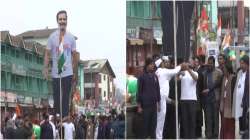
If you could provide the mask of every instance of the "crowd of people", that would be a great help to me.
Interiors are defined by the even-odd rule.
[[[205,137],[215,139],[219,138],[224,139],[234,139],[236,133],[240,133],[241,138],[249,138],[249,58],[246,54],[240,58],[240,67],[236,70],[233,69],[232,61],[228,57],[223,54],[219,54],[218,59],[218,67],[215,66],[215,59],[213,56],[209,56],[206,61],[205,56],[193,57],[187,62],[178,59],[178,64],[175,68],[173,58],[166,56],[150,58],[146,59],[145,63],[144,72],[138,78],[137,109],[138,114],[140,114],[143,126],[141,132],[137,131],[135,136],[138,138],[154,138],[159,139],[168,138],[172,139],[176,138],[176,117],[179,121],[178,127],[180,131],[180,138],[186,138],[191,139],[198,138],[202,138],[202,126],[205,125]],[[239,128],[240,132],[236,132],[236,127],[235,123],[239,121]],[[176,116],[176,103],[178,103],[178,115],[180,116]],[[175,80],[177,80],[177,95],[175,91]],[[179,102],[175,100],[176,95]]]
[[[59,138],[66,139],[125,139],[125,118],[124,113],[118,114],[114,113],[107,115],[99,115],[93,116],[95,115],[86,116],[83,114],[76,114],[72,116],[68,116],[63,118],[61,122],[60,117],[58,114],[56,116],[50,115],[47,113],[43,113],[43,120],[38,120],[32,115],[27,113],[23,115],[18,116],[14,113],[10,113],[10,115],[6,116],[2,122],[1,129],[1,135],[3,139],[61,139]]]

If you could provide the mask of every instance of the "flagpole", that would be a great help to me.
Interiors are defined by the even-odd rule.
[[[60,139],[64,138],[62,136],[62,124],[63,126],[62,121],[62,93],[61,80],[61,74],[59,75],[60,79],[60,117],[61,127],[61,131],[60,129],[61,133],[61,138]]]
[[[176,13],[176,8],[175,1],[173,1],[173,17],[174,33],[174,53],[175,65],[176,68],[177,64],[177,56],[176,41],[176,15],[175,11]],[[175,110],[176,116],[176,139],[179,139],[179,135],[178,122],[178,102],[177,87],[177,81],[175,78],[175,105],[176,109],[175,107],[176,112]]]

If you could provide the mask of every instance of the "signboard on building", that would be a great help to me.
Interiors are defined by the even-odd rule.
[[[33,101],[34,105],[39,106],[40,104],[40,98],[33,98]]]
[[[139,38],[139,27],[135,27],[137,28],[127,28],[126,31],[126,38]]]
[[[17,98],[16,94],[10,92],[6,92],[2,91],[0,93],[1,97],[0,98],[1,102],[6,102],[4,101],[9,102],[16,102]]]
[[[218,56],[220,52],[219,49],[218,43],[214,41],[209,41],[206,43],[207,47],[207,56],[209,57],[210,56],[214,56],[214,57],[216,61],[215,62],[215,66],[217,67],[218,66],[218,62],[217,59],[218,61]]]
[[[32,104],[32,97],[26,96],[24,99],[24,103],[27,104]]]
[[[17,95],[17,102],[20,103],[24,103],[25,97],[22,95]]]
[[[52,107],[54,106],[54,101],[52,96],[50,96],[48,100],[48,102],[51,108]]]
[[[154,39],[156,39],[158,45],[162,45],[162,39],[163,33],[161,28],[155,28],[154,27],[153,32]]]

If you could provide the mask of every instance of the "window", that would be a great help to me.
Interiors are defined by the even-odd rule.
[[[18,89],[23,90],[23,76],[17,76],[16,85]]]
[[[84,74],[84,82],[86,83],[90,83],[91,81],[91,76],[88,72],[88,74]]]
[[[43,64],[43,58],[42,57],[38,57],[40,58],[40,64]]]
[[[5,54],[7,52],[5,51],[6,49],[5,45],[2,45],[1,48],[1,54]]]
[[[6,89],[6,79],[5,74],[7,74],[3,71],[1,71],[1,87],[2,89]]]
[[[11,50],[11,56],[14,57],[15,57],[15,49],[13,47]]]
[[[26,77],[27,82],[27,86],[28,90],[32,90],[32,77]]]
[[[99,88],[99,94],[103,91],[101,90],[103,89]]]
[[[30,61],[28,62],[32,62],[32,54],[28,53],[25,53],[25,60]]]
[[[94,76],[96,75],[93,73],[86,73],[88,74],[84,74],[84,81],[87,83],[94,83],[95,81]]]
[[[106,79],[106,75],[103,76],[104,82]]]
[[[104,97],[106,97],[106,91],[104,91]]]
[[[98,79],[100,84],[102,82],[102,78],[100,74],[97,76],[99,76]]]
[[[84,91],[85,95],[85,99],[89,100],[91,97],[91,96],[94,97],[94,88],[85,88]]]
[[[11,82],[12,88],[16,89],[20,89],[21,87],[21,82],[22,84],[21,80],[21,76],[20,76],[13,74],[11,77]]]
[[[25,60],[27,60],[28,62],[29,58],[28,53],[25,53]]]
[[[40,64],[40,58],[37,54],[36,61],[37,62],[35,63]]]
[[[42,57],[41,57],[38,55],[37,54],[36,60],[37,64],[43,64],[43,60]]]
[[[18,50],[16,50],[16,58],[19,58],[20,56],[20,51]]]
[[[32,62],[32,54],[27,55],[29,56],[29,62]]]
[[[10,54],[10,50],[9,46],[6,46],[6,55],[9,55]]]

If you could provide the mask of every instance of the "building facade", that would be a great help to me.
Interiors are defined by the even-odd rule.
[[[145,60],[147,57],[151,57],[155,54],[160,54],[162,47],[162,36],[161,21],[160,2],[158,1],[127,1],[126,4],[126,9],[127,7],[126,14],[126,23],[127,21],[126,28],[126,36],[127,40],[126,44],[127,56],[127,72],[128,74],[137,75],[141,73],[144,65]]]
[[[43,65],[44,46],[39,43],[35,42],[25,42],[21,37],[15,36],[10,35],[8,31],[1,31],[1,105],[2,111],[6,111],[16,106],[17,103],[24,107],[30,106],[38,108],[45,106],[49,107],[49,98],[51,98],[52,90],[51,84],[51,80],[45,80],[42,75]]]
[[[85,99],[83,101],[89,105],[84,104],[87,106],[90,106],[91,108],[95,108],[101,105],[109,105],[114,101],[115,97],[115,89],[114,85],[113,80],[115,77],[115,75],[112,69],[108,60],[106,59],[102,59],[98,60],[86,60],[84,61],[80,60],[79,65],[79,83],[81,99]]]

